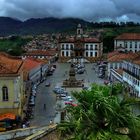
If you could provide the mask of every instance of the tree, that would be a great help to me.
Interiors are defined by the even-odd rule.
[[[137,132],[140,125],[139,124],[140,121],[139,118],[133,115],[131,109],[129,102],[125,99],[120,100],[117,96],[110,95],[111,87],[107,86],[101,86],[94,84],[89,92],[89,90],[84,90],[80,92],[74,92],[72,93],[75,98],[76,98],[78,102],[78,106],[75,107],[69,106],[66,108],[67,112],[67,117],[66,121],[62,122],[58,127],[60,131],[63,136],[67,137],[67,139],[85,140],[129,140],[133,139],[132,135],[138,136]]]

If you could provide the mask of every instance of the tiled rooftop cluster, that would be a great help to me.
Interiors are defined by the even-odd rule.
[[[46,50],[50,48],[55,48],[57,43],[57,40],[55,39],[53,39],[52,35],[40,35],[35,37],[34,38],[34,39],[28,43],[28,44],[23,47],[23,49],[27,51],[36,50],[40,49],[41,50]]]

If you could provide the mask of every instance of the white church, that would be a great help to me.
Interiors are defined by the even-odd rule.
[[[92,37],[88,37],[84,35],[83,29],[81,25],[82,24],[78,24],[77,29],[77,34],[73,37],[66,38],[59,41],[59,47],[60,52],[59,57],[61,62],[93,62],[99,59],[102,55],[103,48],[103,44],[99,39]]]

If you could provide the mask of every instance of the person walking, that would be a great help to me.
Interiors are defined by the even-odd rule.
[[[54,124],[53,123],[52,119],[51,121],[50,119],[50,125]]]
[[[44,109],[45,111],[46,109],[46,105],[45,103],[43,107]]]

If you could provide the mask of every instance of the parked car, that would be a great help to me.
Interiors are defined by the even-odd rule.
[[[49,81],[48,80],[45,84],[46,87],[49,87],[51,85]]]
[[[32,93],[31,94],[36,97],[36,90],[32,90]]]
[[[71,96],[65,96],[67,97],[62,97],[63,100],[66,101],[72,102],[73,100]]]
[[[100,74],[99,73],[98,78],[104,78],[106,76],[104,74]]]
[[[88,90],[88,87],[82,87],[83,90]]]
[[[54,63],[53,67],[56,69],[56,65]]]
[[[58,94],[57,97],[66,97],[66,94]]]
[[[86,69],[81,68],[83,69],[78,69],[77,72],[79,74],[83,74],[85,70]]]
[[[70,102],[65,102],[65,105],[68,105],[77,106],[77,104]]]
[[[56,87],[53,89],[54,93],[59,94],[64,94],[65,91],[64,88],[58,87]]]
[[[34,106],[35,104],[35,97],[34,96],[30,96],[29,101],[29,103],[27,103],[31,106]]]
[[[53,75],[53,72],[52,71],[48,71],[47,74],[47,76],[49,76]]]

